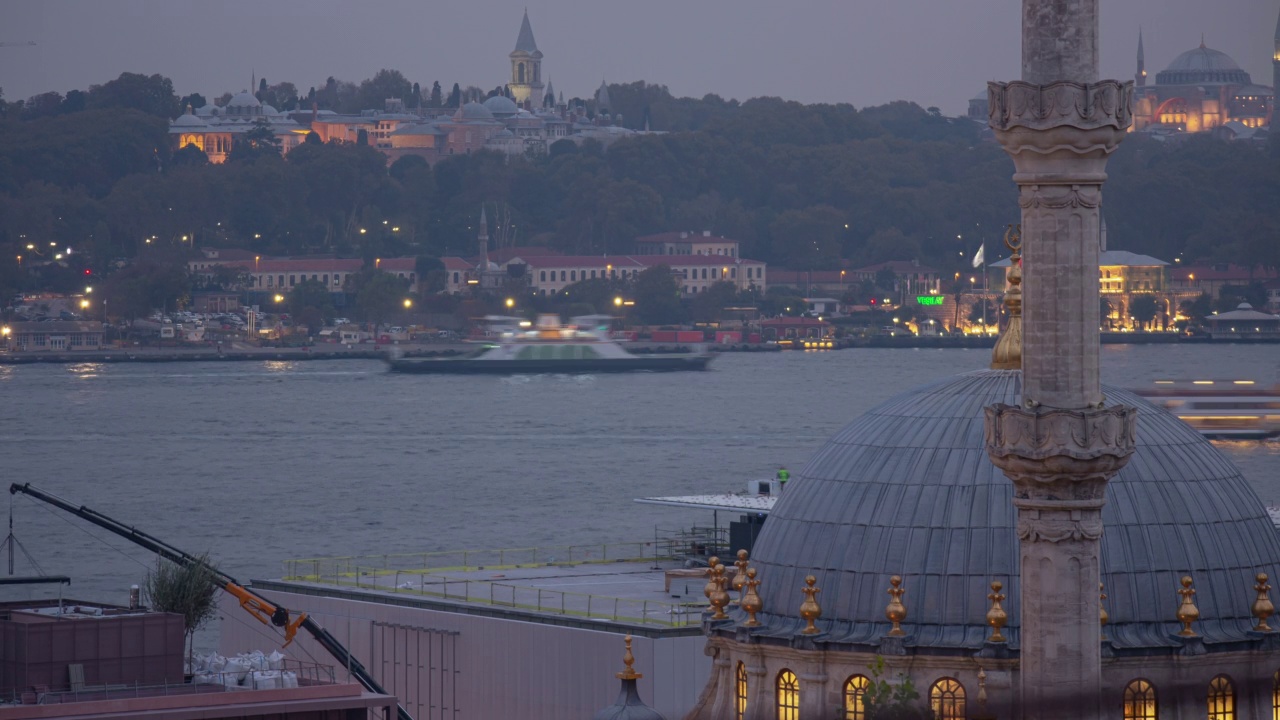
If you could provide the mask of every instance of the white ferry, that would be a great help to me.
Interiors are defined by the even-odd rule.
[[[1219,439],[1259,439],[1280,436],[1280,387],[1265,388],[1250,380],[1157,380],[1153,389],[1142,389],[1135,391],[1154,403],[1164,407],[1207,437]]]

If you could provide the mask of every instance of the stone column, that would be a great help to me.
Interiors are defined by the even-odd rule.
[[[1131,122],[1132,83],[1097,79],[1098,0],[1023,0],[1023,57],[1021,81],[989,84],[990,124],[1014,162],[1022,212],[1023,264],[1023,394],[1020,408],[1001,404],[986,409],[986,442],[991,461],[1013,481],[1021,558],[1020,679],[1023,718],[1094,718],[1100,716],[1101,664],[1098,587],[1101,516],[1107,480],[1124,465],[1133,450],[1136,415],[1132,408],[1105,405],[1100,386],[1098,320],[1100,203],[1106,163]]]

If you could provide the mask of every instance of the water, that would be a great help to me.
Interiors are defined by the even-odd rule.
[[[130,524],[190,552],[208,552],[239,580],[280,576],[287,558],[628,541],[652,538],[656,526],[672,528],[708,521],[704,512],[635,504],[636,497],[740,490],[748,477],[769,478],[780,463],[796,470],[836,430],[875,404],[907,388],[987,365],[987,350],[863,350],[817,353],[727,354],[706,373],[512,377],[397,375],[370,361],[0,366],[0,469],[6,482],[27,482]],[[128,543],[27,497],[14,498],[15,533],[47,573],[72,575],[71,598],[124,603],[130,583],[139,583],[154,558]],[[1102,355],[1105,383],[1146,388],[1156,377],[1275,380],[1277,351],[1269,346],[1105,346]],[[1266,504],[1280,504],[1280,442],[1218,444],[1240,466]],[[0,599],[46,597],[52,590],[6,588]],[[19,556],[18,575],[33,569]]]

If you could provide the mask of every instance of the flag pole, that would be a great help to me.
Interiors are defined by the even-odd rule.
[[[987,267],[986,260],[984,251],[983,256],[983,265],[982,270],[984,279],[983,290],[983,299],[982,303],[983,311],[983,318],[984,332],[986,332],[987,318],[988,292]],[[985,251],[985,239],[982,239],[982,246]]]

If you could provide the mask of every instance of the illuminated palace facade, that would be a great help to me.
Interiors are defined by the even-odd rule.
[[[1274,88],[1255,84],[1249,74],[1225,53],[1208,47],[1204,43],[1177,56],[1166,69],[1156,74],[1154,84],[1148,85],[1142,38],[1140,33],[1137,56],[1133,124],[1134,131],[1199,132],[1222,128],[1235,132],[1236,136],[1245,136],[1260,128],[1269,128],[1273,117],[1275,102]],[[1280,86],[1280,20],[1278,18],[1273,59],[1273,83]]]

